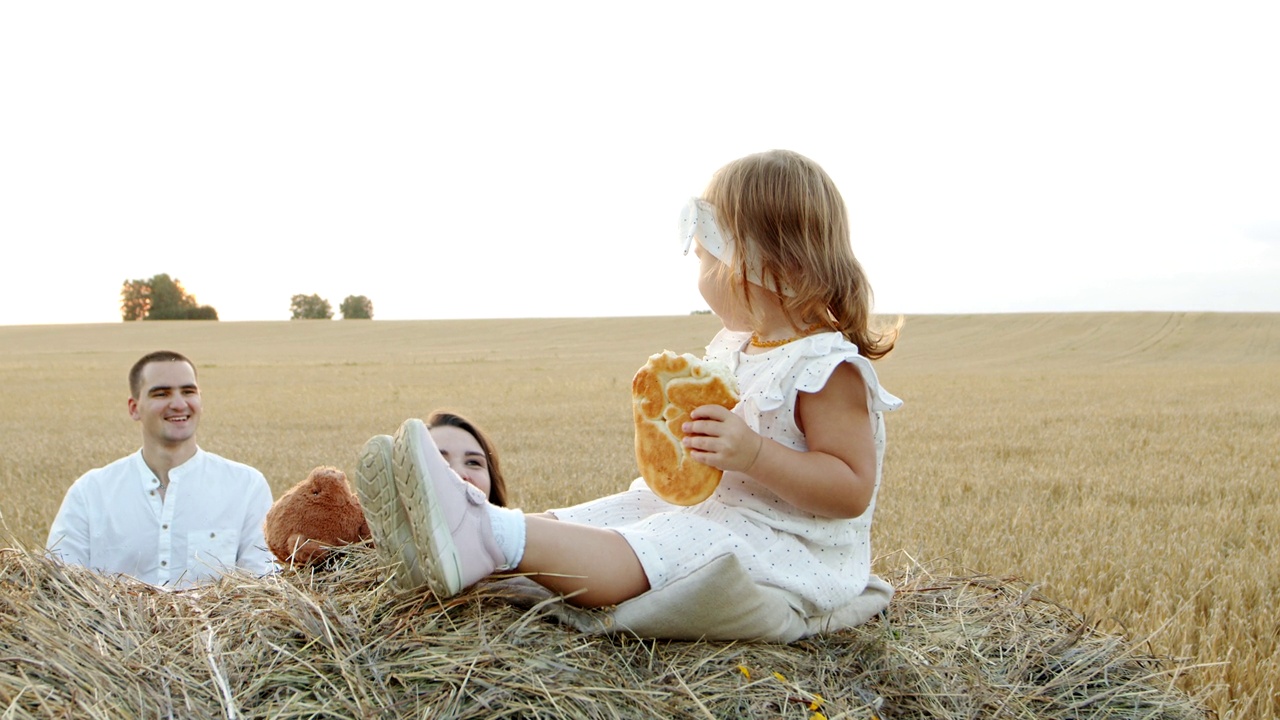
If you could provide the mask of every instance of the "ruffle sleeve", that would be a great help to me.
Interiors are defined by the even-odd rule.
[[[784,351],[794,355],[795,390],[812,393],[822,389],[838,366],[846,362],[851,364],[860,372],[869,391],[871,412],[884,412],[896,410],[903,404],[901,400],[887,391],[881,386],[871,362],[860,354],[856,346],[838,333],[830,332],[807,337],[786,347]],[[787,377],[783,374],[775,374],[770,380],[767,387],[757,400],[758,409],[765,412],[779,408],[787,402],[786,393]]]

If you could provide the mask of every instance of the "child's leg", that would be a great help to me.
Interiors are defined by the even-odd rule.
[[[579,606],[592,607],[616,604],[649,590],[649,583],[641,565],[632,548],[620,534],[612,530],[560,521],[543,514],[526,516],[526,540],[523,557],[516,571],[531,574],[531,579],[556,592],[566,595],[578,593],[568,600]]]
[[[585,607],[615,604],[648,590],[648,580],[631,546],[616,531],[557,520],[547,515],[528,515],[490,505],[482,492],[459,478],[446,464],[421,420],[409,419],[397,431],[389,463],[383,454],[383,445],[370,440],[357,477],[362,498],[394,497],[400,511],[366,513],[375,539],[412,538],[413,554],[396,554],[394,547],[378,550],[388,565],[417,563],[397,584],[405,590],[419,585],[424,580],[439,597],[452,596],[498,569],[518,560],[517,571],[531,573],[534,581],[563,594],[584,591],[570,600]],[[511,513],[525,526],[523,554],[506,555],[494,537],[489,512]]]

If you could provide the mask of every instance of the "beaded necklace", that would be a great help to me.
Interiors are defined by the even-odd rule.
[[[792,337],[780,340],[772,340],[768,341],[759,339],[757,334],[753,331],[750,341],[750,345],[759,348],[770,348],[779,347],[790,343],[808,336],[819,329],[825,327],[826,323],[818,322],[807,327],[797,335]]]

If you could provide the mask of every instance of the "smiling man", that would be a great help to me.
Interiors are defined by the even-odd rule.
[[[84,474],[69,488],[51,528],[47,544],[51,553],[69,564],[81,565],[107,574],[125,574],[154,585],[178,589],[214,579],[227,569],[238,567],[259,575],[275,569],[263,535],[263,521],[272,504],[271,490],[260,471],[200,449],[195,441],[203,404],[193,363],[181,354],[158,350],[139,359],[130,370],[128,412],[142,430],[142,448],[136,453]]]

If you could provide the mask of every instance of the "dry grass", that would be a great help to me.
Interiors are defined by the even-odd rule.
[[[883,363],[884,381],[913,401],[894,419],[875,539],[878,551],[905,549],[918,557],[946,557],[957,566],[1018,575],[1035,582],[1044,592],[1109,629],[1151,639],[1159,651],[1200,663],[1222,663],[1199,672],[1183,686],[1209,691],[1210,706],[1226,719],[1280,717],[1280,610],[1274,600],[1280,590],[1280,564],[1274,551],[1280,538],[1280,315],[1114,315],[913,318],[900,355]]]
[[[883,717],[954,717],[995,713],[991,698],[973,696],[977,710],[936,698],[972,673],[1017,668],[1058,641],[1038,644],[1020,581],[939,580],[935,591],[911,558],[929,558],[934,572],[970,577],[980,571],[1017,576],[1088,619],[1084,626],[1051,602],[1059,636],[1083,631],[1089,643],[1114,644],[1114,654],[1170,655],[1193,672],[1151,678],[1199,696],[1222,719],[1280,716],[1276,543],[1280,514],[1276,437],[1280,437],[1280,315],[1087,314],[909,318],[900,348],[879,366],[883,381],[908,404],[889,419],[889,454],[876,522],[877,571],[916,591],[899,594],[888,625],[787,648],[649,643],[575,636],[556,639],[557,652],[485,659],[490,683],[517,662],[562,663],[580,649],[607,650],[585,663],[626,679],[638,662],[669,698],[735,696],[740,688],[696,686],[704,669],[718,681],[734,677],[737,664],[785,675],[803,691],[841,699],[841,713],[868,718],[866,687],[905,692],[916,706],[884,693]],[[640,319],[206,324],[190,323],[0,328],[0,512],[15,542],[38,547],[66,487],[79,473],[137,449],[137,431],[124,414],[125,370],[140,353],[164,346],[190,353],[200,364],[206,399],[202,446],[261,468],[279,493],[320,463],[350,468],[365,438],[444,405],[473,416],[498,437],[517,504],[536,510],[617,490],[635,476],[627,390],[632,372],[656,350],[698,351],[715,329],[714,317]],[[255,607],[256,592],[338,603],[358,634],[366,620],[394,616],[406,602],[381,596],[324,599],[336,588],[321,579],[261,585],[241,580],[205,595],[211,605],[277,623],[279,598]],[[348,710],[380,706],[375,691],[346,688],[356,673],[329,658],[335,674],[309,680],[344,687],[305,702],[354,702]],[[894,633],[919,631],[946,639],[902,641],[918,657],[906,665],[876,665]],[[172,610],[142,608],[128,618],[143,623],[136,644],[152,647]],[[138,593],[113,598],[109,615],[135,606],[178,608],[178,596]],[[8,560],[0,609],[22,611],[9,594],[15,575],[31,575],[33,559]],[[566,700],[581,697],[581,684],[549,670],[546,691]],[[233,688],[244,712],[268,702],[252,678]],[[779,710],[742,706],[762,716],[808,716],[802,704],[776,700]],[[1084,654],[1084,667],[1115,679],[1122,665]],[[0,642],[0,674],[31,672]],[[421,702],[459,703],[481,691],[469,685]],[[993,635],[1025,633],[1024,641],[979,645],[974,628]],[[117,677],[124,702],[153,686]],[[487,638],[522,616],[505,608]],[[950,631],[935,630],[930,613],[954,618]],[[278,659],[281,674],[313,672]],[[968,608],[995,608],[975,625]],[[426,645],[402,662],[427,663]],[[210,665],[187,645],[185,661]],[[46,592],[74,593],[45,578]],[[747,712],[715,704],[714,715]],[[613,686],[607,697],[639,697]],[[520,630],[555,627],[526,620]]]
[[[361,718],[365,717],[564,718],[708,717],[829,718],[1079,717],[1190,720],[1203,717],[1191,701],[1168,690],[1175,674],[1116,637],[1094,633],[1070,612],[1019,585],[996,579],[935,577],[922,571],[893,578],[903,590],[888,615],[859,628],[790,645],[670,642],[581,635],[543,617],[545,607],[523,611],[503,600],[501,590],[484,586],[441,604],[425,593],[397,594],[381,583],[374,552],[354,547],[329,571],[260,579],[235,576],[194,592],[163,593],[130,581],[104,578],[15,550],[0,553],[0,696],[9,717]]]

